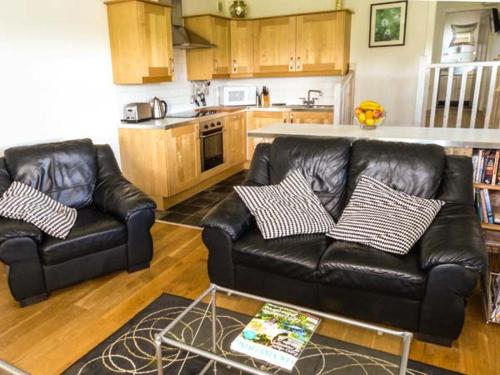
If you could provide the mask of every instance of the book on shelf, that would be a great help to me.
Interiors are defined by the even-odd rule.
[[[484,189],[484,198],[486,209],[487,218],[487,222],[490,224],[494,224],[494,215],[491,202],[489,191],[486,189]]]
[[[311,315],[288,308],[269,303],[266,303],[245,328],[241,334],[231,343],[231,350],[242,353],[275,366],[291,371],[319,324],[320,319]]]
[[[500,219],[500,215],[498,212],[495,216],[495,208],[493,199],[488,189],[476,189],[475,195],[475,199],[476,209],[481,222],[487,224],[498,224],[496,221]]]
[[[477,152],[478,153],[473,155],[472,159],[474,171],[473,174],[473,179],[474,183],[496,185],[500,185],[500,150],[484,150],[482,149]]]

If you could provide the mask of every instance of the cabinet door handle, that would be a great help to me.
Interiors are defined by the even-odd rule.
[[[174,74],[175,70],[175,65],[174,60],[175,59],[171,58],[170,57],[171,69],[172,74]]]
[[[294,122],[294,118],[293,114],[290,114],[290,123],[293,123]]]
[[[289,70],[292,71],[294,70],[294,57],[292,57],[294,56],[290,57],[290,61]]]
[[[301,57],[299,57],[301,56],[297,57],[296,68],[296,70],[301,70]]]
[[[237,72],[237,60],[235,59],[233,59],[233,72]]]

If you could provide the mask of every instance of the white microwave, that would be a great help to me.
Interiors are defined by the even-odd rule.
[[[223,86],[219,88],[219,104],[222,106],[241,106],[256,105],[256,100],[257,86]]]

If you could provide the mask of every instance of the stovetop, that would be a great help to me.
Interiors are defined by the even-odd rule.
[[[221,110],[217,109],[201,109],[203,110],[192,111],[188,111],[176,113],[167,114],[166,118],[194,118],[203,117],[223,112]]]

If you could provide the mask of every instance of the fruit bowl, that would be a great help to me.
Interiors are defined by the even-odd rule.
[[[384,108],[378,103],[373,101],[363,101],[355,110],[355,121],[361,128],[366,129],[375,129],[383,124],[385,117],[386,113]]]

